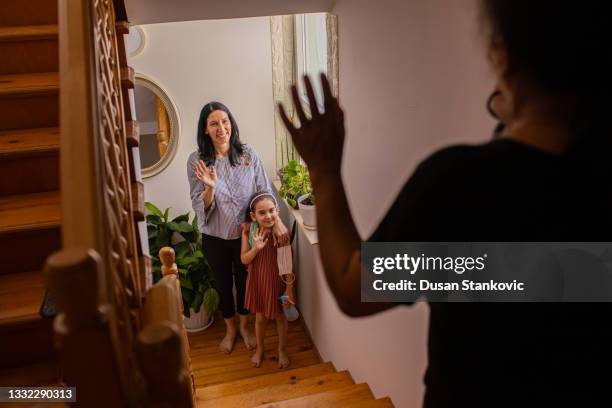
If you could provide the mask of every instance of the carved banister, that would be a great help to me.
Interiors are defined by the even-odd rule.
[[[91,315],[96,330],[87,331],[91,343],[75,344],[72,336],[65,336],[60,347],[60,355],[76,354],[79,359],[65,361],[76,377],[78,368],[82,375],[93,370],[105,373],[116,372],[107,379],[116,382],[115,387],[121,391],[121,404],[107,404],[106,406],[141,406],[143,384],[134,349],[137,335],[142,326],[142,283],[147,281],[139,270],[148,263],[139,254],[137,243],[138,234],[134,218],[135,214],[130,171],[134,167],[129,158],[124,109],[126,97],[122,88],[121,52],[126,18],[123,0],[59,0],[60,58],[60,103],[61,149],[60,162],[62,205],[62,236],[64,248],[79,247],[93,248],[100,256],[95,262],[101,273],[95,286],[98,290],[96,296],[85,299],[77,294],[78,287],[59,280],[55,283],[56,291],[70,301],[62,307],[72,307],[72,312],[63,314],[56,324],[56,331],[62,336],[67,327],[80,327],[76,322],[87,323],[79,314],[80,303],[97,298],[105,311],[100,315]],[[112,347],[104,359],[96,360],[100,367],[82,363],[98,352],[93,345],[111,341]],[[123,85],[130,85],[131,69],[123,69]],[[130,130],[132,144],[138,139],[133,136],[138,124],[133,123]],[[93,389],[79,389],[79,396],[88,399],[82,394]],[[91,303],[82,309],[91,312]],[[118,11],[120,25],[115,17]],[[92,398],[100,393],[97,389]]]

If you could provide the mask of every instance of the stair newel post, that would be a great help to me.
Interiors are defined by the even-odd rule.
[[[167,321],[159,321],[144,328],[138,335],[137,353],[141,369],[147,382],[148,406],[155,408],[169,407],[184,408],[191,408],[195,407],[191,386],[189,371],[184,366],[182,356],[184,352],[183,342],[179,327],[174,323]]]
[[[183,338],[184,349],[184,356],[186,367],[188,368],[192,385],[192,391],[194,395],[196,389],[195,382],[195,378],[192,367],[190,355],[190,349],[187,334],[184,328],[183,321],[184,317],[183,316],[184,307],[182,299],[182,292],[180,286],[180,280],[177,266],[175,262],[175,250],[171,247],[162,247],[158,253],[162,266],[162,273],[164,277],[170,275],[176,276],[175,283],[175,290],[177,294],[176,298],[178,303],[179,310],[179,314],[178,318],[180,323],[180,331]]]
[[[191,405],[171,405],[175,406],[195,406],[195,390],[188,351],[188,342],[183,323],[181,294],[178,276],[169,272],[146,293],[143,316],[145,328],[141,331],[138,337],[138,353],[141,370],[145,376],[149,398],[155,397],[157,402],[165,401],[169,402],[178,395],[186,394]],[[161,329],[165,325],[174,329],[178,337],[179,347],[165,337],[169,335],[166,329]],[[158,342],[164,343],[166,347],[170,347],[163,353],[159,352],[159,356],[153,356],[152,346]],[[158,386],[161,376],[169,383],[162,387]],[[186,389],[183,382],[186,377]],[[160,369],[165,374],[158,374]]]
[[[115,356],[112,332],[108,323],[114,319],[113,309],[107,304],[100,304],[99,297],[100,282],[102,278],[99,269],[100,257],[94,250],[78,249],[65,249],[55,253],[48,258],[45,269],[49,289],[56,303],[59,312],[54,322],[54,327],[64,381],[70,386],[76,387],[77,397],[76,406],[97,408],[123,406],[121,383]]]

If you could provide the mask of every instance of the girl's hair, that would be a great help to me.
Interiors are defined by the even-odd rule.
[[[214,165],[216,161],[216,152],[212,141],[210,135],[206,134],[208,116],[215,110],[219,110],[223,111],[228,115],[231,125],[231,133],[229,143],[229,153],[228,155],[231,166],[238,164],[238,159],[244,150],[244,144],[240,141],[239,134],[239,128],[230,110],[223,104],[219,102],[210,102],[202,108],[199,118],[197,132],[197,140],[200,159],[204,161],[207,166]]]
[[[266,190],[262,190],[255,193],[251,196],[248,207],[246,211],[246,221],[251,221],[250,213],[254,211],[257,204],[262,201],[266,199],[272,200],[278,209],[278,205],[276,199],[272,193]]]
[[[578,159],[582,162],[593,163],[601,169],[610,170],[609,158],[612,153],[612,127],[607,119],[608,99],[611,90],[612,55],[609,51],[611,31],[608,26],[607,2],[595,0],[576,2],[549,0],[481,0],[482,21],[488,32],[488,40],[492,49],[501,47],[506,51],[508,59],[506,77],[528,84],[542,93],[568,100],[569,114],[567,124],[574,137],[568,156]]]

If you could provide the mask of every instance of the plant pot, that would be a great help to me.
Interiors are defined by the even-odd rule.
[[[197,332],[202,331],[208,328],[214,321],[214,317],[207,314],[203,305],[197,313],[191,308],[190,311],[190,317],[184,317],[184,324],[186,332]]]
[[[315,205],[302,204],[302,201],[309,195],[303,195],[298,198],[298,205],[300,213],[302,216],[304,227],[308,229],[312,229],[312,230],[316,229],[316,209]]]

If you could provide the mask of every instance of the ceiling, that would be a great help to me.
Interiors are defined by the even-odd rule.
[[[212,19],[237,18],[302,13],[321,12],[330,12],[336,0],[172,0],[125,0],[125,3],[128,19],[133,25],[169,22]]]

